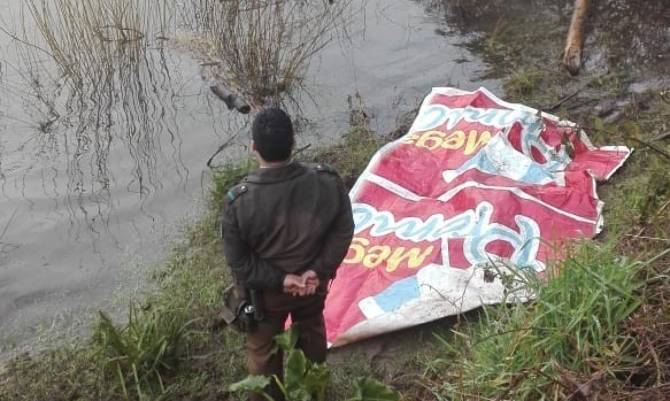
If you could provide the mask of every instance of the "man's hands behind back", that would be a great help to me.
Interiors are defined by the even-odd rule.
[[[312,270],[308,270],[301,275],[289,274],[285,276],[283,283],[283,290],[285,293],[289,293],[294,296],[306,296],[315,294],[320,283],[317,274]]]

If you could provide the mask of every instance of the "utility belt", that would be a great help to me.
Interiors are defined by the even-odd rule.
[[[224,290],[223,295],[223,305],[220,316],[226,324],[242,332],[251,332],[255,330],[259,322],[264,319],[262,307],[262,295],[261,291],[247,288],[237,285],[231,285]]]

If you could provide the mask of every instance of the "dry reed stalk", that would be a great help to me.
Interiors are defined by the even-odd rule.
[[[222,84],[239,93],[255,108],[267,103],[277,102],[293,88],[300,85],[305,70],[312,56],[333,39],[336,29],[346,27],[351,6],[351,0],[342,0],[334,3],[324,0],[315,1],[293,0],[249,0],[227,1],[191,0],[193,13],[185,19],[192,34],[183,36],[181,41],[202,61],[204,79]]]
[[[80,89],[88,83],[103,82],[117,71],[120,63],[134,63],[141,62],[146,45],[145,37],[164,35],[168,14],[166,2],[127,0],[25,0],[28,9],[41,36],[41,45],[47,48],[64,78],[72,81],[74,90]]]

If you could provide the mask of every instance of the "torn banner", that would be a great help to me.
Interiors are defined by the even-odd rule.
[[[609,146],[596,148],[574,124],[525,106],[504,102],[482,88],[472,93],[450,88],[435,88],[424,101],[408,134],[378,150],[350,193],[356,226],[353,242],[332,286],[325,310],[328,341],[334,346],[471,310],[482,305],[502,302],[505,287],[497,280],[485,279],[485,266],[495,260],[503,260],[519,269],[532,269],[541,272],[554,255],[555,244],[569,239],[594,237],[602,228],[602,203],[596,194],[596,181],[606,181],[624,162],[632,150],[625,147]]]

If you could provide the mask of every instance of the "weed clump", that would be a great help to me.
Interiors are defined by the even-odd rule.
[[[519,99],[532,93],[542,84],[543,74],[536,68],[530,67],[516,71],[507,79],[505,81],[503,86],[506,94],[512,99]]]
[[[129,393],[126,383],[132,383],[139,398],[142,399],[144,393],[143,388],[147,388],[154,393],[164,393],[165,389],[162,377],[163,373],[172,371],[176,368],[178,360],[178,354],[182,338],[192,322],[186,320],[185,314],[179,310],[159,310],[141,311],[135,306],[131,304],[127,324],[122,328],[118,328],[105,313],[99,311],[99,319],[93,334],[93,340],[98,351],[98,356],[103,363],[104,368],[110,377],[116,377],[125,397],[129,398]]]

